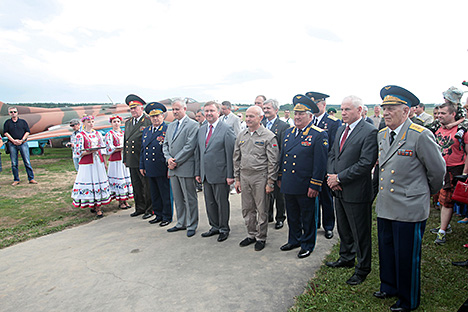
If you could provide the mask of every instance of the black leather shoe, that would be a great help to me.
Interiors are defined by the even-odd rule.
[[[277,221],[275,225],[275,229],[279,229],[283,228],[284,224],[284,222],[282,221]]]
[[[393,297],[395,297],[395,295],[391,295],[385,292],[379,291],[373,293],[373,296],[380,299],[385,299]]]
[[[355,262],[353,261],[344,261],[340,259],[339,259],[335,262],[326,262],[326,265],[329,267],[335,268],[344,267],[351,268],[355,266]]]
[[[328,239],[329,239],[333,238],[333,231],[329,230],[326,230],[325,233],[325,238]]]
[[[217,239],[218,243],[219,242],[225,241],[228,238],[229,234],[230,233],[220,233]]]
[[[266,241],[258,241],[256,242],[254,247],[255,251],[260,251],[264,249],[266,243],[264,242]]]
[[[210,230],[201,234],[202,237],[209,237],[219,234],[219,230],[211,230],[210,228]]]
[[[246,238],[239,243],[240,246],[243,247],[244,247],[256,242],[256,239],[248,237]]]
[[[131,214],[130,215],[131,217],[135,217],[143,214],[145,213],[141,212],[136,211]]]
[[[452,262],[452,265],[457,266],[466,266],[464,267],[468,266],[468,260],[464,261],[456,262]]]
[[[149,213],[145,213],[142,218],[143,219],[147,219],[153,216],[153,215]]]
[[[147,222],[151,223],[149,224],[156,224],[162,221],[162,218],[159,218],[157,217]]]
[[[356,285],[360,284],[365,281],[366,277],[366,275],[360,275],[355,273],[352,277],[347,280],[346,283],[350,285]]]
[[[187,230],[187,235],[186,233],[187,237],[191,237],[195,235],[196,231],[194,230]]]
[[[305,258],[311,255],[312,252],[308,250],[305,250],[301,248],[301,249],[298,254],[297,257],[303,259],[301,258]]]
[[[280,250],[284,251],[288,251],[299,247],[301,246],[298,244],[296,244],[298,245],[294,244],[287,243],[280,247]]]
[[[411,310],[409,309],[397,306],[396,302],[395,304],[393,304],[390,308],[391,311],[402,312],[408,312]]]
[[[180,227],[180,228],[175,226],[166,230],[169,232],[175,232],[179,231],[184,230],[187,228],[185,227]]]
[[[172,222],[168,221],[163,221],[158,225],[161,227],[163,227],[168,225]]]

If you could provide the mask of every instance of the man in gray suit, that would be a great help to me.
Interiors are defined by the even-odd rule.
[[[362,100],[355,96],[348,96],[342,102],[341,106],[343,123],[347,123],[338,129],[333,145],[329,153],[327,169],[328,175],[327,182],[335,197],[335,207],[338,231],[340,238],[340,258],[334,262],[327,262],[326,265],[330,267],[354,267],[356,254],[358,262],[353,276],[345,282],[351,285],[356,285],[362,283],[371,270],[371,245],[372,189],[371,172],[377,160],[377,129],[365,121],[361,114],[364,106]]]
[[[418,105],[419,99],[406,89],[392,85],[382,88],[380,93],[382,100],[383,115],[387,127],[380,130],[378,135],[380,175],[379,180],[379,192],[376,205],[379,247],[380,281],[380,290],[374,293],[374,296],[382,299],[390,297],[398,297],[398,301],[391,307],[391,311],[409,311],[417,308],[420,303],[420,271],[422,239],[430,209],[430,195],[436,193],[441,189],[445,172],[445,164],[433,134],[425,128],[411,122],[408,118],[410,107]]]
[[[206,119],[208,123],[204,125],[199,129],[198,136],[198,147],[196,150],[196,181],[203,184],[206,209],[209,222],[211,227],[208,232],[202,233],[202,237],[208,237],[219,234],[218,241],[221,242],[227,239],[230,231],[229,224],[230,211],[229,196],[229,185],[235,183],[233,169],[233,153],[235,140],[236,138],[231,127],[225,123],[219,121],[220,104],[210,101],[205,104],[204,109]]]
[[[277,100],[273,99],[267,99],[263,104],[263,110],[265,118],[262,121],[262,125],[275,134],[278,143],[280,155],[281,153],[281,149],[284,139],[284,134],[286,130],[290,127],[289,124],[279,119],[277,115],[279,108],[279,104]],[[275,202],[276,204],[276,214],[275,221],[276,219],[275,229],[281,229],[283,226],[286,218],[285,209],[284,194],[280,192],[280,188],[275,182],[274,191],[269,194],[269,213],[268,211],[269,222],[273,222],[274,209],[273,208]]]
[[[223,121],[230,126],[231,126],[234,132],[235,136],[237,136],[240,131],[241,126],[240,125],[240,119],[233,113],[232,112],[232,104],[228,101],[223,101],[221,105],[221,111],[223,115],[222,117],[222,121]]]
[[[187,229],[187,236],[192,237],[195,233],[198,223],[198,205],[197,194],[195,184],[195,152],[199,127],[197,122],[189,118],[186,114],[186,104],[184,100],[176,99],[172,105],[172,111],[175,119],[168,127],[163,147],[163,151],[169,168],[168,174],[170,178],[171,186],[176,207],[177,213],[177,223],[174,227],[167,230],[169,232],[174,232]]]

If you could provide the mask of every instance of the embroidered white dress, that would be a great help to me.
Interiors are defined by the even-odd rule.
[[[106,152],[109,156],[108,169],[108,176],[110,189],[112,197],[119,201],[127,200],[133,198],[133,189],[128,168],[122,163],[122,151],[114,151],[118,148],[122,148],[124,139],[124,131],[117,132],[111,129],[105,136]]]
[[[77,152],[80,158],[78,173],[73,187],[72,194],[73,204],[75,207],[88,208],[86,207],[92,208],[108,204],[112,199],[109,186],[108,178],[102,156],[100,152],[95,152],[90,155],[83,155],[83,149],[87,148],[102,147],[106,147],[100,133],[93,130],[90,132],[84,131],[78,133],[76,138],[78,147]]]

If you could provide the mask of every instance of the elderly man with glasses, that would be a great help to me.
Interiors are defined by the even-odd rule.
[[[16,187],[20,182],[18,170],[18,152],[20,152],[28,177],[29,183],[34,184],[38,184],[34,179],[34,174],[30,162],[29,147],[27,141],[30,131],[29,127],[26,121],[18,117],[18,111],[16,107],[10,107],[8,111],[11,118],[5,121],[3,129],[4,129],[4,134],[8,139],[8,148],[10,152],[11,165],[14,178],[12,185]]]

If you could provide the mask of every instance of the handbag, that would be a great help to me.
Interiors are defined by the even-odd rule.
[[[465,181],[459,180],[458,180],[454,191],[452,195],[452,200],[458,202],[466,204],[468,204],[468,177]]]

